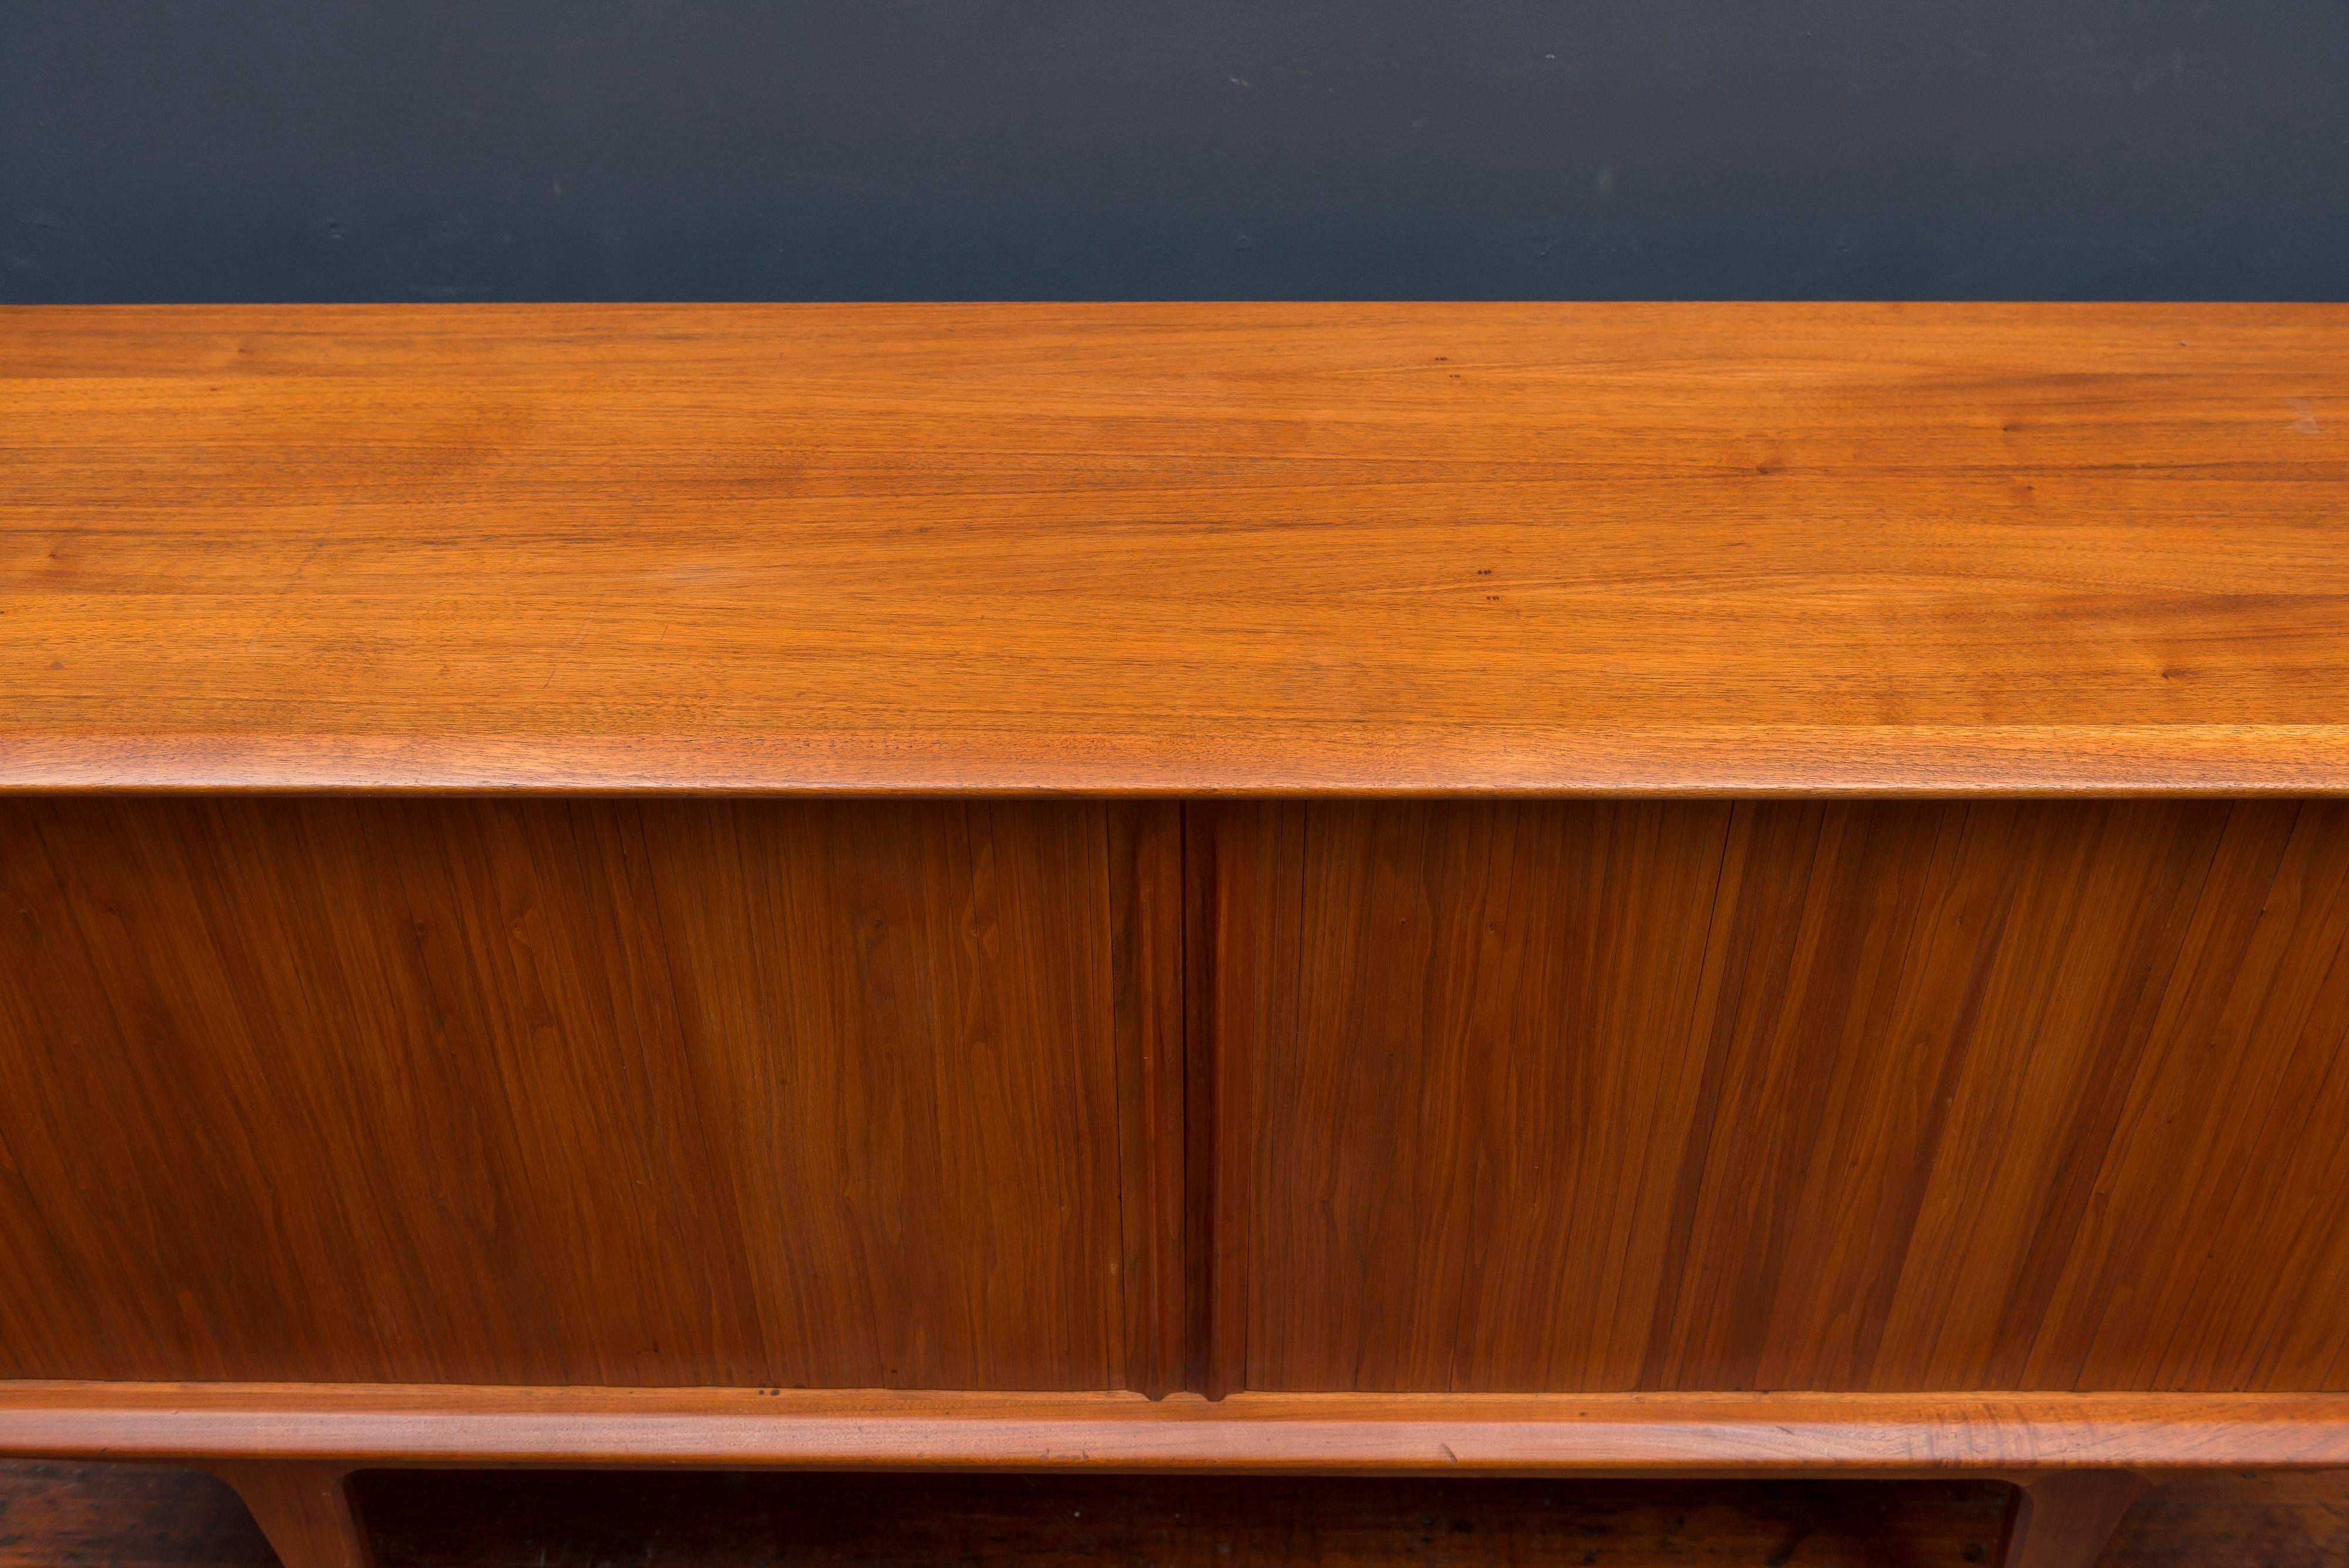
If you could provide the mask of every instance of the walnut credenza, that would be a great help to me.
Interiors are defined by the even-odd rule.
[[[0,1451],[198,1462],[235,1481],[293,1568],[364,1562],[343,1478],[375,1466],[700,1465],[2002,1475],[2020,1483],[2010,1562],[2082,1564],[2141,1484],[2183,1468],[2349,1465],[2349,309],[2322,306],[1198,306],[198,308],[0,311]]]

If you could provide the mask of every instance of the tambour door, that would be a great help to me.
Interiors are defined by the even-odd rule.
[[[1117,1077],[1135,1029],[1136,857],[1173,839],[1174,808],[1052,804],[114,797],[0,801],[0,1377],[785,1386],[1107,1388],[1126,1383]]]
[[[1216,1344],[1224,1386],[1287,1390],[1990,1389],[2343,1390],[2349,1378],[2349,805],[2335,802],[1754,802],[1239,805],[1195,808],[1194,1052],[1215,1064]]]

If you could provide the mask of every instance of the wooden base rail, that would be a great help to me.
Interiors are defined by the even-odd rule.
[[[82,1459],[310,1461],[363,1467],[568,1467],[1108,1469],[1488,1473],[1900,1473],[2349,1467],[2349,1395],[1982,1394],[1235,1395],[1216,1402],[1181,1393],[1155,1402],[1130,1393],[1004,1393],[25,1382],[0,1385],[0,1453]]]
[[[924,1392],[24,1382],[0,1386],[0,1454],[200,1464],[237,1488],[288,1568],[370,1568],[374,1559],[347,1481],[355,1469],[453,1467],[942,1468],[1354,1472],[1813,1475],[1981,1474],[2018,1486],[2002,1561],[2011,1568],[2085,1568],[2134,1501],[2163,1471],[2349,1466],[2349,1396],[1628,1394],[1596,1396],[1237,1395],[1214,1403],[1188,1394],[1154,1401],[1128,1393],[968,1394]]]

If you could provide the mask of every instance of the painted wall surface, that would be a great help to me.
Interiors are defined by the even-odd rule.
[[[2343,297],[2349,279],[2349,5],[2336,0],[0,0],[0,299],[16,302],[194,300],[1184,297]]]

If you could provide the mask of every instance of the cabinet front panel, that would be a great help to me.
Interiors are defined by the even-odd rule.
[[[1122,807],[1069,805],[203,800],[0,801],[0,1376],[681,1385],[1101,1387],[1122,1381],[1112,849]]]
[[[1278,1390],[1991,1389],[2349,1389],[2349,807],[2340,803],[1352,804],[1201,808],[1190,836],[1249,871],[1217,882],[1215,1024],[1247,1191],[1236,1210],[1247,1383]]]

